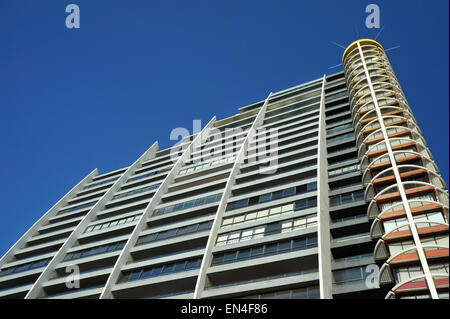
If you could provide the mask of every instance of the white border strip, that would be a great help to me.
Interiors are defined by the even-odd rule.
[[[103,289],[99,299],[113,299],[114,297],[112,291],[114,286],[119,278],[122,268],[126,263],[130,255],[131,250],[135,245],[140,234],[144,228],[149,218],[160,201],[161,197],[166,193],[168,188],[174,179],[184,162],[186,162],[190,157],[194,145],[201,143],[207,138],[212,127],[216,120],[214,116],[204,128],[193,140],[177,160],[151,199],[140,218],[128,239],[126,244],[122,250],[113,268]]]
[[[431,273],[429,269],[427,261],[420,239],[413,217],[399,172],[393,152],[390,144],[389,139],[377,99],[363,53],[359,42],[357,42],[359,52],[364,69],[366,77],[370,90],[377,115],[383,135],[388,154],[390,159],[397,185],[400,194],[411,231],[418,253],[431,295],[433,299],[439,299],[439,298]]]
[[[203,257],[193,297],[193,299],[200,299],[205,288],[207,271],[212,260],[212,251],[214,247],[221,224],[223,215],[226,209],[227,202],[231,195],[231,189],[235,182],[235,178],[240,170],[241,165],[244,161],[251,135],[255,133],[256,128],[263,122],[268,103],[272,93],[270,93],[254,120],[252,125],[249,130],[244,141],[241,145],[240,149],[230,173],[225,187],[212,225]]]

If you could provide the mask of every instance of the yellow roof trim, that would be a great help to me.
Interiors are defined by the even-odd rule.
[[[361,44],[367,44],[367,43],[375,45],[379,47],[384,50],[384,49],[381,44],[374,40],[370,39],[359,39],[361,40],[357,40],[350,44],[344,52],[342,58],[342,62],[343,64],[346,57],[350,52],[352,50],[356,47],[358,42]]]

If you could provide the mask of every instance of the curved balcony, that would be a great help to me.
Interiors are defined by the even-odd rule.
[[[429,158],[423,154],[410,150],[402,150],[398,151],[394,151],[393,154],[397,165],[404,165],[410,163],[421,162],[421,166],[431,171],[438,173],[439,171],[437,167],[433,161]],[[360,167],[361,171],[363,174],[363,184],[365,185],[369,184],[373,177],[373,172],[379,171],[379,170],[391,167],[391,163],[390,158],[388,154],[381,155],[370,163],[365,163],[366,165]]]
[[[383,117],[391,116],[395,115],[404,117],[414,122],[416,122],[415,118],[412,115],[410,111],[406,108],[402,107],[400,102],[396,99],[383,99],[383,105],[379,105],[380,112]],[[365,126],[370,123],[374,120],[378,120],[378,114],[374,108],[360,117],[357,113],[353,119],[353,123],[354,127],[358,127],[360,125],[364,131]]]
[[[386,128],[392,126],[402,126],[406,125],[409,127],[413,127],[415,124],[415,119],[409,119],[403,116],[393,115],[383,116],[383,123]],[[378,118],[376,118],[367,123],[364,127],[357,121],[355,128],[355,132],[358,137],[361,135],[361,139],[363,139],[370,134],[375,131],[381,128]]]
[[[429,290],[424,274],[420,276],[417,276],[407,281],[398,284],[394,286],[390,292],[386,295],[385,299],[395,299],[404,296],[413,295],[428,294]],[[437,274],[432,276],[434,283],[436,287],[439,291],[448,291],[449,287],[449,278],[447,274]]]
[[[427,169],[422,166],[408,164],[404,165],[398,165],[399,174],[402,181],[426,179],[428,183],[436,187],[436,188],[445,189],[447,186],[442,177],[433,171]],[[396,183],[394,173],[394,169],[390,167],[380,172],[374,177],[372,179],[369,184],[365,184],[366,187],[365,192],[365,199],[368,201],[374,198],[378,192],[389,184]]]
[[[410,263],[423,265],[426,269],[427,260],[419,260],[416,246],[423,249],[419,241],[428,236],[428,240],[448,236],[449,195],[445,190],[446,185],[433,161],[424,139],[382,46],[374,40],[364,39],[353,42],[346,50],[342,58],[351,107],[352,123],[355,129],[356,142],[365,191],[365,200],[370,201],[367,212],[368,218],[373,220],[370,232],[372,238],[380,238],[375,247],[374,256],[376,260],[387,260],[380,278],[380,283],[394,283],[392,272],[388,268]],[[448,248],[426,246],[425,252],[428,260],[435,258],[429,254],[439,254],[448,258]],[[436,285],[427,277],[428,283],[431,287],[430,294],[436,299]],[[388,243],[396,243],[395,256],[390,256]],[[419,233],[419,238],[412,236],[412,230]],[[405,250],[398,253],[399,247]],[[397,165],[392,166],[394,159]],[[391,292],[395,296],[396,290]],[[411,218],[415,221],[410,224]]]
[[[385,232],[385,228],[383,227],[383,223],[394,220],[402,219],[406,218],[406,213],[402,202],[396,204],[385,210],[381,213],[373,220],[370,231],[372,238],[378,238],[382,237]],[[414,200],[408,202],[413,216],[425,215],[431,213],[440,212],[442,215],[442,221],[448,223],[449,217],[449,208],[436,201],[424,200]]]
[[[409,138],[395,138],[389,139],[390,146],[393,152],[398,151],[411,151],[415,152],[420,153],[422,157],[431,158],[431,154],[427,148],[420,142]],[[382,155],[389,154],[384,140],[370,146],[368,150],[364,154],[362,151],[358,153],[358,157],[360,160],[361,170],[365,170],[365,168],[371,164]]]
[[[398,139],[407,139],[411,140],[410,144],[409,146],[407,142],[404,148],[409,147],[414,145],[414,143],[419,143],[420,146],[425,146],[426,144],[425,140],[417,132],[413,131],[407,127],[401,126],[391,126],[386,129],[389,140]],[[366,152],[373,146],[381,142],[384,142],[384,137],[381,129],[378,129],[365,138],[364,142],[359,145],[358,153],[358,157],[360,158],[367,153],[367,155],[373,158],[375,156]],[[399,144],[398,141],[394,141],[395,149],[395,150],[403,148],[395,144]],[[391,147],[394,149],[391,143]]]
[[[405,189],[405,193],[408,199],[408,202],[415,199],[425,200],[427,199],[439,202],[448,207],[449,201],[448,193],[442,189],[436,187],[429,183],[417,181],[408,181],[402,183]],[[400,202],[401,202],[400,194],[398,190],[397,184],[393,184],[379,192],[372,200],[369,204],[368,211],[368,219],[375,219],[380,213],[385,211]]]
[[[401,123],[390,125],[385,125],[388,137],[391,138],[402,137],[407,135],[414,139],[421,141],[425,145],[425,141],[422,136],[420,130],[414,122],[405,120]],[[380,141],[384,138],[381,127],[377,126],[379,127],[365,134],[363,132],[359,132],[356,138],[356,142],[360,147],[365,144],[365,146],[374,144]]]

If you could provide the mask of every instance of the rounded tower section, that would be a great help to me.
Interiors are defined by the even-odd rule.
[[[343,54],[342,60],[348,89],[353,122],[357,138],[358,153],[365,189],[365,200],[369,202],[367,214],[372,223],[371,237],[378,240],[374,253],[375,260],[381,264],[379,280],[381,285],[390,285],[391,289],[386,298],[431,298],[448,297],[449,273],[449,198],[445,183],[441,177],[402,90],[381,44],[371,39],[361,39],[350,44]]]

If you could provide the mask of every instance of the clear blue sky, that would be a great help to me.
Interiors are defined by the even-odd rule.
[[[184,127],[192,130],[192,119],[200,119],[205,123],[214,115],[220,118],[234,114],[238,107],[263,99],[270,91],[276,91],[341,70],[328,68],[340,63],[343,49],[330,43],[334,41],[345,46],[357,38],[355,24],[361,37],[374,38],[379,30],[364,28],[366,4],[377,3],[381,10],[381,25],[385,27],[378,39],[385,48],[401,46],[389,52],[392,64],[445,181],[449,180],[448,135],[449,9],[447,0],[412,1],[279,1],[241,1],[61,0],[0,0],[0,137],[2,153],[0,160],[1,195],[0,256],[48,209],[70,189],[96,167],[103,172],[127,166],[135,160],[157,139],[162,147],[173,145],[168,136],[173,128]],[[79,4],[81,12],[81,29],[70,30],[65,27],[65,6],[71,3]]]

